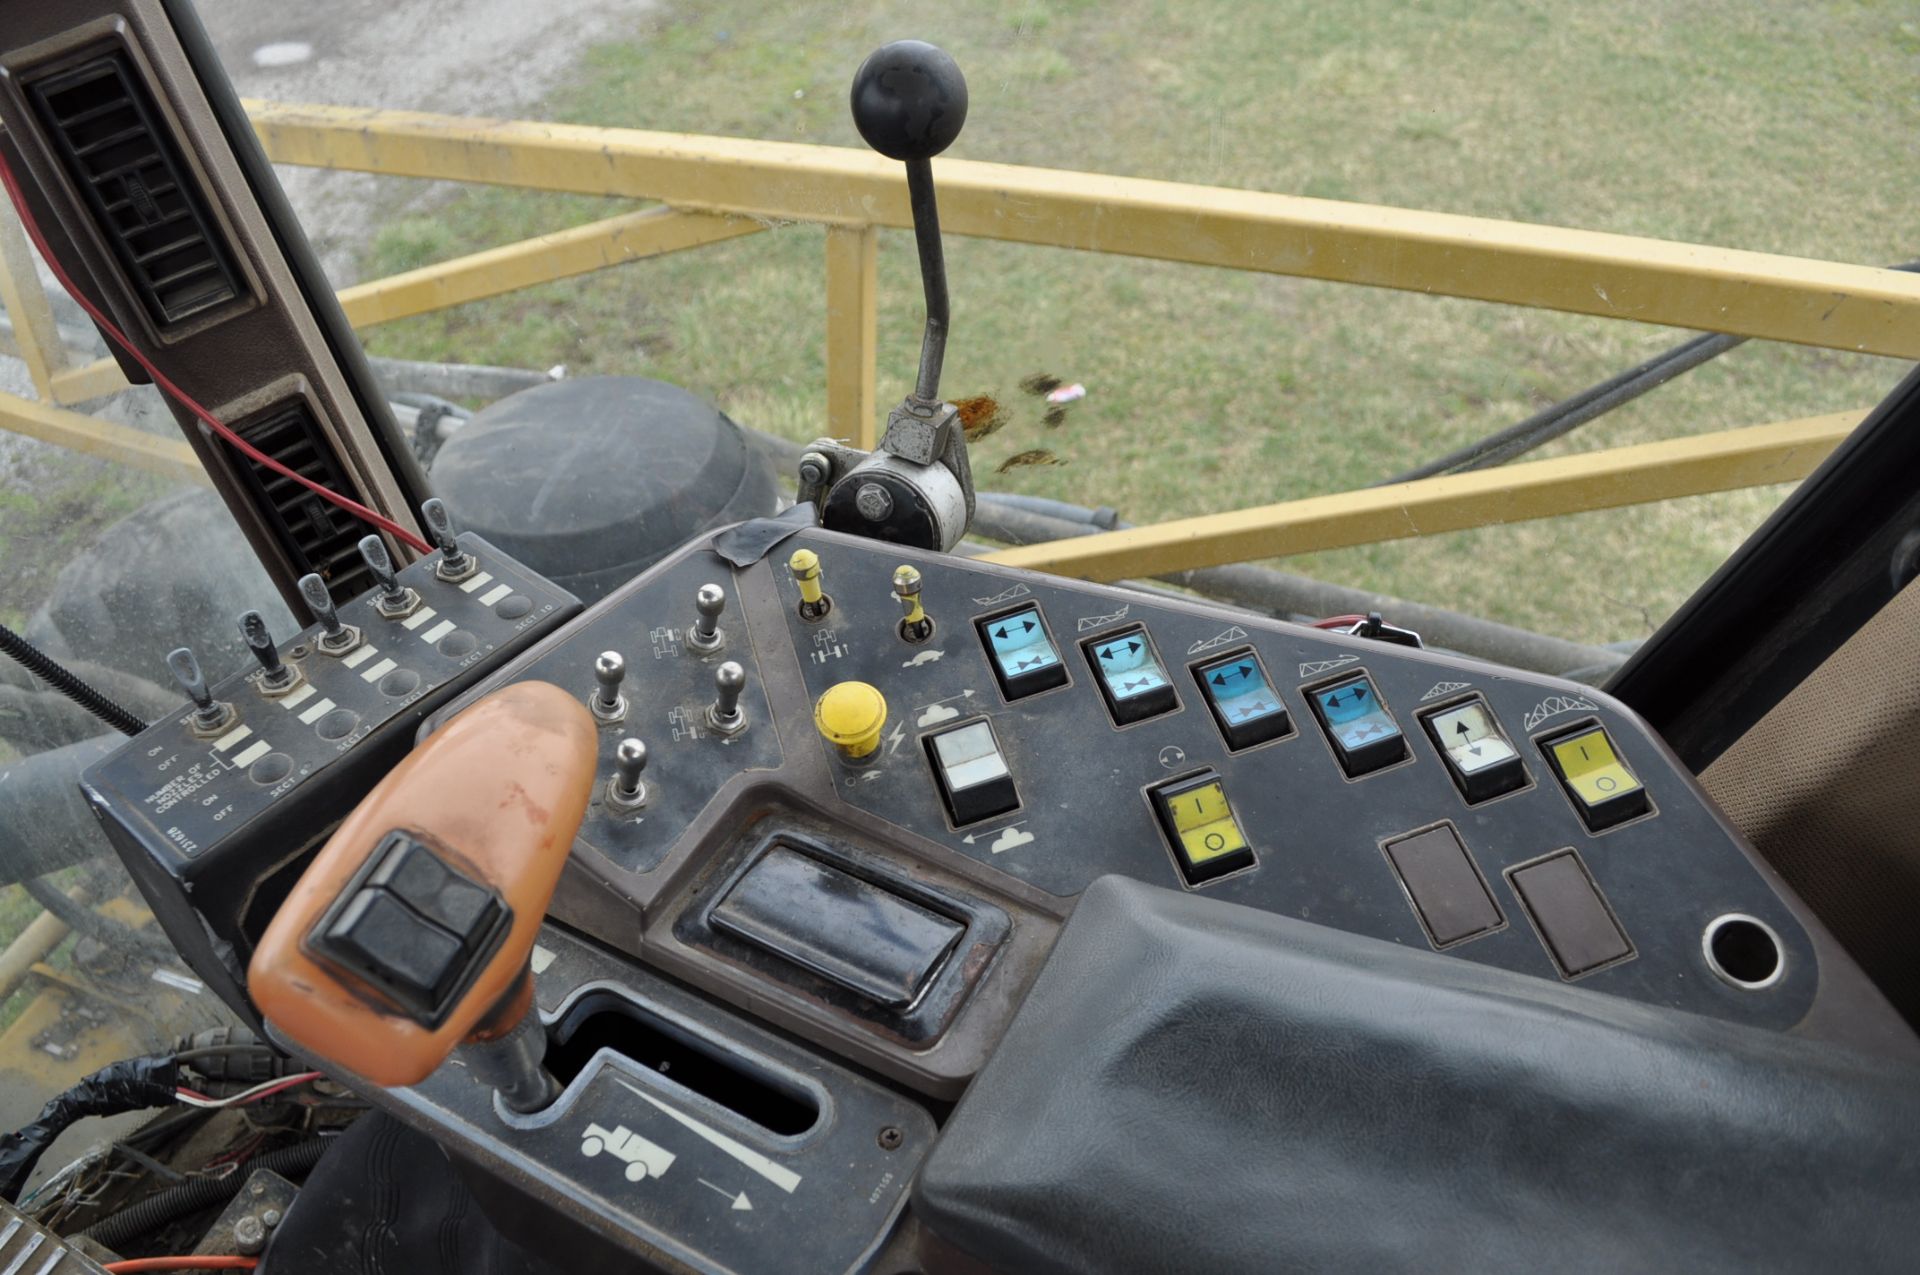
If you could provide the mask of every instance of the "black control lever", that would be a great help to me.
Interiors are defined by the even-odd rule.
[[[799,500],[819,506],[823,524],[831,529],[934,550],[950,550],[964,535],[974,513],[974,494],[964,431],[955,408],[940,398],[940,381],[950,324],[949,294],[930,160],[957,139],[967,116],[968,96],[964,78],[952,57],[930,43],[908,40],[885,45],[866,58],[854,77],[850,98],[855,123],[863,138],[881,154],[905,163],[926,306],[920,365],[914,388],[890,413],[878,448],[870,454],[833,439],[817,439],[800,459]]]
[[[920,41],[908,40],[887,44],[870,55],[856,73],[851,90],[851,107],[858,132],[876,152],[905,164],[927,312],[918,378],[911,398],[930,410],[940,405],[939,386],[950,319],[949,296],[930,159],[947,149],[959,135],[967,117],[968,91],[957,63],[939,47]]]

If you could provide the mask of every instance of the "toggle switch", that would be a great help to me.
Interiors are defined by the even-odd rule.
[[[1188,886],[1195,886],[1254,865],[1255,859],[1225,793],[1223,781],[1215,771],[1207,770],[1195,775],[1161,784],[1149,791],[1156,814],[1174,850],[1181,873]]]
[[[419,597],[414,590],[399,583],[391,558],[383,541],[376,535],[369,535],[358,541],[358,549],[364,561],[380,586],[380,592],[375,599],[375,608],[382,617],[391,620],[403,619],[419,607]]]
[[[1103,695],[1115,724],[1125,726],[1177,709],[1178,698],[1144,626],[1135,626],[1082,644],[1095,671]]]
[[[429,533],[441,554],[441,559],[435,568],[435,577],[447,582],[458,582],[471,577],[478,568],[478,559],[460,548],[450,512],[440,498],[430,498],[422,504],[421,511]]]
[[[1320,721],[1345,773],[1352,779],[1403,761],[1409,755],[1403,733],[1368,676],[1362,673],[1309,691],[1308,699]]]
[[[241,616],[240,627],[250,652],[263,669],[257,685],[261,693],[271,697],[278,697],[293,689],[302,680],[297,670],[284,662],[261,614],[255,610],[249,610]]]
[[[1422,719],[1429,734],[1438,747],[1453,780],[1469,803],[1477,803],[1526,786],[1528,777],[1524,765],[1485,701],[1477,697],[1426,714]]]
[[[1193,671],[1229,750],[1236,751],[1250,748],[1292,733],[1290,717],[1256,653],[1250,650],[1196,666]]]
[[[1542,746],[1563,785],[1590,831],[1599,832],[1646,813],[1651,807],[1645,788],[1617,754],[1607,730],[1598,724],[1590,722],[1558,737],[1544,741]]]
[[[324,580],[316,573],[310,573],[300,578],[299,587],[303,599],[320,624],[322,631],[314,640],[315,647],[323,654],[331,656],[345,655],[360,645],[361,637],[359,629],[341,621]]]
[[[818,555],[811,550],[802,548],[795,551],[789,559],[789,568],[801,594],[798,610],[801,618],[810,622],[821,620],[831,611],[832,601],[823,591],[821,565]]]
[[[232,704],[214,699],[196,658],[190,648],[182,647],[174,650],[166,658],[170,674],[195,706],[195,711],[189,722],[189,727],[196,735],[210,736],[222,733],[239,717]]]
[[[696,622],[686,633],[686,645],[690,649],[703,654],[716,652],[724,645],[724,634],[718,623],[726,605],[726,595],[720,584],[708,583],[699,587],[695,595]]]
[[[744,731],[748,723],[740,702],[746,679],[744,667],[736,661],[728,660],[719,665],[715,671],[716,699],[707,709],[707,722],[712,729],[723,736],[732,736]]]
[[[820,734],[838,750],[843,759],[852,762],[866,762],[877,753],[886,721],[887,707],[884,697],[878,689],[864,682],[848,681],[834,685],[821,695],[815,706],[814,719]]]
[[[924,743],[932,760],[941,795],[954,825],[959,827],[1013,812],[1020,804],[1018,793],[990,721],[985,718],[947,728],[927,736]]]
[[[934,623],[924,610],[922,603],[922,574],[910,565],[902,565],[895,570],[892,577],[893,595],[903,608],[904,615],[897,630],[904,641],[914,644],[922,643],[930,639],[934,631]]]
[[[1036,606],[1026,606],[1017,610],[974,621],[992,660],[993,670],[1006,700],[1011,701],[1067,684],[1069,678],[1040,609]]]
[[[593,716],[601,722],[617,722],[626,716],[628,704],[621,690],[627,668],[624,658],[619,652],[609,650],[600,653],[593,666],[598,689],[588,704]]]
[[[649,794],[647,785],[642,776],[648,761],[648,751],[643,741],[635,737],[626,737],[619,742],[614,753],[614,772],[607,786],[607,805],[617,812],[626,813],[637,810],[646,804]]]

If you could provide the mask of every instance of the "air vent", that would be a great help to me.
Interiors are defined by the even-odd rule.
[[[124,52],[113,51],[91,58],[82,65],[26,83],[26,89],[53,150],[86,201],[97,226],[156,324],[164,331],[187,318],[239,296],[240,286],[231,251],[216,231],[204,197],[195,184],[149,93]]]
[[[373,581],[356,547],[366,529],[351,515],[319,497],[306,488],[247,457],[235,455],[257,508],[299,573],[320,573],[336,602],[343,602],[370,587]],[[248,442],[289,469],[337,493],[358,498],[336,454],[303,398],[282,403],[238,425],[235,430]]]

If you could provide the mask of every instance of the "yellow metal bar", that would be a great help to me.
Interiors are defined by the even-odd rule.
[[[67,369],[51,377],[50,397],[53,402],[64,405],[90,401],[128,388],[128,383],[118,363],[111,358],[102,358],[92,362]]]
[[[767,228],[763,221],[654,207],[483,251],[341,290],[339,297],[349,322],[360,329],[630,262],[751,234]]]
[[[1920,360],[1920,277],[1896,271],[1628,236],[1224,188],[945,159],[937,163],[943,228],[957,234],[1396,288]],[[282,163],[661,200],[677,207],[838,225],[911,225],[900,166],[873,154],[840,148],[570,125],[473,119],[408,112],[253,101],[246,104],[271,159]]]
[[[831,437],[851,439],[861,449],[872,450],[878,442],[876,389],[877,301],[877,230],[870,226],[854,227],[828,226],[826,234],[826,343],[828,432]]]
[[[65,367],[66,355],[46,293],[41,285],[22,226],[10,204],[0,208],[0,301],[11,319],[14,340],[39,398],[51,401],[53,376]]]
[[[0,430],[26,435],[69,449],[112,460],[181,480],[211,485],[193,450],[183,441],[152,435],[47,404],[0,392]]]
[[[1863,409],[1324,496],[1009,549],[986,555],[987,561],[1094,580],[1152,576],[1232,562],[1279,557],[1796,480],[1810,472],[1866,414]]]

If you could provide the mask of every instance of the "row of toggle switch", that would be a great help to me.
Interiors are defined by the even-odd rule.
[[[171,650],[166,662],[170,674],[195,707],[187,723],[194,734],[205,739],[225,735],[238,721],[241,713],[233,702],[216,700],[197,657],[189,646]],[[249,651],[261,668],[252,685],[264,698],[284,699],[300,688],[305,680],[301,667],[284,659],[259,610],[247,610],[240,618],[240,627]],[[365,644],[362,629],[342,622],[324,578],[311,572],[298,580],[299,593],[321,627],[312,644],[321,655],[353,663],[348,657]],[[356,545],[379,590],[374,600],[375,611],[384,619],[401,624],[420,613],[423,603],[417,590],[401,584],[386,545],[377,535],[367,535]],[[476,579],[478,559],[460,548],[450,514],[440,499],[425,500],[420,513],[442,556],[435,567],[435,578],[455,585]],[[502,618],[518,618],[505,611]]]
[[[618,817],[640,813],[649,800],[649,788],[644,776],[649,754],[645,742],[636,736],[624,736],[615,746],[613,772],[606,785],[605,800],[608,810]],[[741,702],[746,684],[746,671],[738,661],[725,660],[714,668],[715,696],[703,715],[707,727],[716,735],[728,739],[744,732],[750,723]],[[630,706],[624,690],[628,662],[621,653],[609,649],[598,656],[593,666],[596,688],[586,702],[594,718],[602,724],[618,724],[627,718]],[[703,584],[695,594],[696,621],[685,633],[685,646],[703,656],[718,654],[726,646],[726,635],[719,622],[725,610],[726,594],[720,584]]]
[[[1482,696],[1472,695],[1422,712],[1419,719],[1467,803],[1477,804],[1527,786],[1530,781],[1522,758]],[[1412,758],[1404,732],[1367,672],[1356,671],[1304,688],[1306,700],[1346,777],[1356,780]],[[1651,810],[1645,789],[1618,755],[1604,728],[1591,722],[1540,741],[1545,757],[1589,829],[1598,832]],[[1257,653],[1248,647],[1197,663],[1190,669],[1229,752],[1241,752],[1292,734],[1291,717]],[[1114,725],[1123,728],[1179,709],[1179,696],[1145,625],[1131,625],[1080,642]],[[1070,680],[1040,606],[1030,603],[974,621],[1003,694],[1010,703],[1062,686]]]

